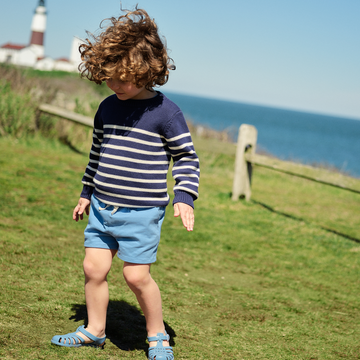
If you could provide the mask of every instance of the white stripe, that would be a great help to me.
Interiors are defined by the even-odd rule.
[[[101,166],[113,169],[126,171],[129,172],[141,173],[152,174],[165,174],[169,171],[167,169],[163,170],[150,170],[138,169],[126,167],[119,166],[103,163],[101,163]]]
[[[191,170],[199,172],[201,170],[196,167],[192,166],[174,166],[172,170],[175,171],[175,170],[184,169],[191,169]]]
[[[95,138],[98,142],[100,142],[101,144],[102,140],[103,139],[98,139],[100,138],[96,135],[98,134],[93,133],[93,143]]]
[[[91,183],[83,181],[82,183],[85,185],[92,186],[90,187],[95,187],[93,183]]]
[[[181,134],[175,137],[168,139],[165,138],[166,141],[168,142],[172,142],[185,137],[191,136],[191,135],[188,131],[188,133]]]
[[[91,179],[95,178],[87,173],[86,174],[85,172],[84,177],[87,177]]]
[[[98,185],[101,185],[106,188],[115,189],[119,189],[133,191],[147,193],[162,193],[167,191],[167,187],[166,187],[162,189],[141,188],[132,187],[117,185],[111,184],[109,185],[108,183],[102,182],[96,179],[94,179],[94,183]]]
[[[166,201],[169,199],[169,195],[167,193],[167,196],[162,198],[158,198],[140,197],[128,196],[110,193],[103,191],[97,188],[96,189],[97,191],[106,195],[108,195],[112,197],[114,197],[132,200],[147,201],[159,201],[163,202],[165,199]]]
[[[90,154],[92,154],[96,156],[100,156],[100,152],[98,153],[92,150],[90,150]]]
[[[185,192],[189,192],[193,194],[197,197],[198,197],[198,193],[194,191],[189,188],[180,186],[174,186],[174,191],[177,190],[184,190]]]
[[[148,135],[153,137],[160,138],[160,135],[157,133],[149,132],[149,131],[137,128],[123,126],[115,125],[104,125],[104,128],[116,129],[128,131],[135,132]]]
[[[134,163],[144,164],[155,165],[168,165],[169,163],[169,161],[157,161],[143,160],[126,157],[113,155],[106,153],[101,153],[101,156],[107,158]]]
[[[169,149],[174,150],[182,149],[189,146],[190,148],[191,146],[192,148],[193,144],[192,142],[188,142],[176,147],[170,147],[169,145]]]
[[[190,155],[195,153],[195,151],[193,150],[189,150],[191,151],[186,151],[181,153],[177,153],[172,155],[174,158],[179,157],[179,156],[184,154],[188,154]]]
[[[115,135],[104,135],[104,138],[109,138],[119,140],[132,142],[155,147],[163,147],[163,143],[161,142],[152,142],[138,139],[130,137],[126,137]]]
[[[192,182],[188,181],[181,181],[176,185],[179,186],[186,184],[192,185],[196,187],[198,187],[199,184],[197,183]]]
[[[198,179],[199,179],[199,176],[195,174],[175,174],[173,177],[174,180],[179,177],[194,177]]]
[[[179,161],[183,161],[181,162],[185,161],[194,162],[199,162],[199,159],[197,158],[188,157],[184,157],[178,160]]]
[[[121,146],[106,144],[102,144],[102,147],[107,148],[126,151],[141,154],[155,156],[165,156],[170,155],[170,153],[166,151],[160,151],[162,152],[157,151],[151,152],[153,151],[147,151],[134,148],[127,147],[125,146]]]
[[[89,164],[86,169],[87,169],[88,169],[96,173],[97,169],[92,168]],[[85,169],[85,174],[86,172],[86,171]]]
[[[98,170],[97,173],[98,174],[101,176],[118,180],[128,181],[142,183],[164,183],[166,184],[167,183],[166,179],[155,180],[149,179],[141,179],[129,177],[112,175],[113,174],[108,174]]]

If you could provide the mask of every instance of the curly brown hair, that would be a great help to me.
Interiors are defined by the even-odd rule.
[[[161,40],[159,35],[157,26],[154,20],[150,18],[146,11],[136,7],[134,11],[125,10],[126,14],[118,18],[112,17],[101,22],[100,27],[101,29],[103,22],[107,20],[111,22],[109,26],[98,36],[88,33],[89,37],[93,40],[86,39],[86,43],[79,46],[82,62],[78,67],[82,77],[84,77],[98,84],[111,78],[115,78],[125,81],[131,81],[139,88],[145,86],[146,89],[150,90],[157,85],[164,85],[168,80],[169,70],[174,70],[173,60],[167,55],[166,43]]]

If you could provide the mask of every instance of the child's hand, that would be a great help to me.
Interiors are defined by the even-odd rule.
[[[180,215],[181,218],[184,226],[187,230],[188,231],[193,231],[194,223],[194,212],[192,207],[184,203],[179,202],[174,204],[174,217],[178,217]]]
[[[80,198],[78,204],[75,208],[73,212],[73,221],[74,219],[77,223],[80,217],[80,220],[83,220],[83,216],[84,210],[88,216],[89,214],[89,212],[90,200],[85,198]]]

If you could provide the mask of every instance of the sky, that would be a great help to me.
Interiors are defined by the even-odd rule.
[[[360,0],[191,0],[122,0],[122,8],[133,9],[136,4],[145,9],[158,25],[161,35],[165,37],[170,55],[174,60],[177,69],[171,72],[168,84],[163,87],[165,91],[268,106],[360,119]],[[45,0],[47,11],[47,28],[45,36],[45,55],[55,58],[69,57],[73,37],[86,38],[86,31],[97,32],[102,19],[121,15],[120,0]],[[0,0],[0,46],[8,42],[24,45],[29,43],[31,22],[38,0]]]

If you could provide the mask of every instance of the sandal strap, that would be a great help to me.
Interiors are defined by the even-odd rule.
[[[168,360],[174,360],[173,350],[171,346],[163,347],[161,343],[158,343],[157,346],[149,348],[148,353],[148,359],[151,360],[159,359]]]
[[[163,333],[157,333],[157,335],[158,336],[148,337],[147,338],[149,342],[152,341],[168,341],[170,340],[170,336],[165,332],[165,336]]]
[[[72,333],[61,336],[63,340],[65,340],[66,344],[69,341],[70,344],[72,344],[74,340],[75,344],[80,344],[84,343],[84,339],[82,338],[74,332],[75,333]]]
[[[99,338],[90,333],[86,330],[84,325],[79,327],[78,328],[76,332],[80,332],[86,336],[91,340],[95,342],[98,341],[100,341],[98,340],[102,338]],[[103,339],[104,339],[107,337],[105,336]]]

